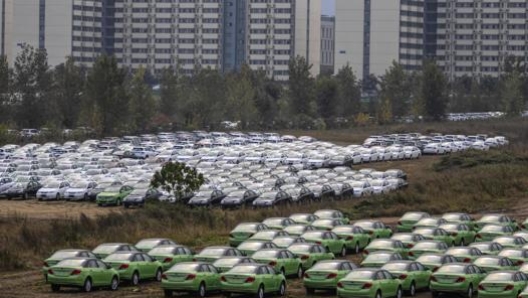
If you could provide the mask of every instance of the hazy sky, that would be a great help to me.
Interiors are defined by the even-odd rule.
[[[327,15],[335,15],[335,0],[322,0],[322,14]]]

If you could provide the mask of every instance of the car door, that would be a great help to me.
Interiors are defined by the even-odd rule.
[[[410,266],[410,270],[413,274],[417,289],[418,288],[423,288],[427,287],[429,277],[425,268],[424,266],[419,263],[412,263]]]
[[[156,275],[157,269],[159,268],[155,258],[152,257],[147,254],[143,253],[141,254],[144,260],[144,264],[146,272],[146,274],[150,277],[155,277]]]
[[[219,276],[218,271],[214,266],[210,264],[206,264],[206,265],[208,268],[210,276],[209,288],[213,290],[217,290],[220,288],[220,284],[221,285]]]
[[[87,271],[88,275],[92,280],[92,282],[93,286],[97,286],[101,285],[102,282],[100,274],[98,274],[98,266],[96,261],[94,260],[88,260],[85,264],[83,270],[83,271]]]
[[[111,280],[112,280],[114,274],[112,270],[109,270],[107,264],[99,260],[96,261],[98,267],[98,271],[100,275],[102,284],[104,285],[108,285],[111,284]]]
[[[389,293],[389,295],[396,296],[396,293],[401,284],[399,279],[386,270],[382,270],[382,272],[385,278],[387,287],[387,291],[385,291],[385,293]]]
[[[333,254],[338,254],[341,250],[342,247],[341,242],[339,238],[335,233],[331,232],[326,232],[325,234],[327,238],[328,240],[329,238],[329,245],[331,252],[335,253]]]
[[[256,272],[257,278],[256,278],[258,281],[259,277],[264,284],[264,288],[268,291],[271,291],[276,287],[274,278],[270,275],[267,266],[260,266]]]

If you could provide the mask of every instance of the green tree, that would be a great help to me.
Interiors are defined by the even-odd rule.
[[[384,115],[386,116],[390,113],[391,117],[400,117],[407,116],[409,112],[411,92],[410,90],[409,79],[401,64],[393,61],[393,63],[381,79],[380,84],[381,89],[380,94],[380,101],[385,109],[391,107],[391,111],[385,111]],[[385,118],[384,122],[390,120]]]
[[[426,61],[424,64],[422,74],[422,81],[420,93],[423,100],[425,111],[425,117],[428,119],[438,121],[443,119],[445,115],[448,100],[447,99],[447,81],[442,71],[438,67],[434,61]]]
[[[326,123],[330,123],[331,118],[337,117],[337,113],[340,108],[339,102],[338,85],[335,79],[331,77],[325,76],[319,76],[316,81],[316,97],[317,103],[318,115],[324,119]]]
[[[243,129],[254,123],[257,112],[257,110],[254,103],[255,91],[252,84],[251,77],[251,70],[244,66],[240,72],[227,75],[226,80],[226,120],[241,121]]]
[[[315,113],[314,107],[315,105],[315,88],[314,79],[311,75],[310,71],[312,67],[304,57],[298,56],[290,60],[289,65],[289,80],[288,84],[289,88],[289,98],[292,110],[295,114],[301,117],[306,116],[312,117]]]
[[[55,100],[60,121],[59,126],[71,128],[77,124],[81,109],[82,91],[84,89],[85,79],[85,75],[80,67],[76,66],[72,57],[68,57],[65,63],[56,66],[52,73],[53,81],[53,85],[52,92],[54,101]]]
[[[356,77],[353,72],[352,67],[348,64],[342,67],[338,72],[336,76],[338,87],[340,112],[340,116],[350,118],[357,114],[361,112],[361,91]]]
[[[101,55],[95,62],[91,70],[88,74],[86,85],[85,94],[86,105],[85,106],[85,118],[90,126],[97,128],[102,135],[110,135],[114,134],[121,128],[125,127],[128,114],[128,98],[125,89],[125,80],[126,74],[124,70],[118,67],[117,61],[114,56]]]
[[[7,60],[7,56],[0,56],[0,116],[4,123],[8,122],[11,118],[11,108],[9,100],[10,96],[10,90],[11,78],[10,71]]]
[[[278,102],[283,93],[283,89],[280,84],[272,79],[268,78],[263,70],[258,70],[254,71],[251,71],[252,84],[254,91],[254,105],[257,110],[256,121],[261,128],[271,128],[277,118],[279,108],[278,107]],[[245,67],[249,68],[247,65]]]
[[[143,67],[139,67],[135,72],[130,82],[128,90],[129,92],[129,112],[130,120],[129,120],[131,131],[138,132],[145,132],[149,126],[156,111],[156,103],[152,93],[151,87],[145,82],[146,75],[146,71]]]
[[[519,116],[524,109],[524,102],[522,90],[523,90],[523,80],[520,73],[516,70],[514,70],[505,76],[502,85],[502,90],[501,94],[502,102],[502,110],[506,115],[511,116]]]
[[[185,194],[197,191],[204,182],[204,178],[202,174],[197,172],[195,168],[188,167],[184,163],[174,162],[168,162],[158,171],[156,171],[151,180],[150,185],[153,188],[161,188],[166,191],[173,194],[177,198],[182,198]]]
[[[179,84],[180,84],[178,75],[173,68],[167,68],[163,70],[162,75],[160,79],[160,101],[159,108],[160,112],[170,118],[174,118],[177,112],[180,99],[180,91]]]

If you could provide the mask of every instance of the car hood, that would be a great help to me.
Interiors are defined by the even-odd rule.
[[[119,195],[119,192],[106,192],[102,191],[104,192],[100,192],[99,195],[104,196],[115,196]]]
[[[57,188],[40,188],[38,192],[55,192],[60,190]]]
[[[73,193],[85,192],[87,190],[83,188],[68,188],[66,191],[66,192]]]

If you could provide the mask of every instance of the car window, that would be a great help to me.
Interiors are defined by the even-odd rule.
[[[135,254],[133,260],[137,262],[140,262],[145,261],[142,255],[140,254]]]
[[[375,277],[377,280],[381,280],[385,279],[385,276],[382,271],[380,271],[376,273]]]
[[[265,268],[267,269],[268,273],[274,275],[276,274],[274,269],[272,267],[266,266]]]
[[[209,272],[209,270],[208,266],[204,265],[201,265],[199,268],[198,272]]]
[[[154,259],[150,256],[147,254],[142,254],[143,257],[145,261],[152,262]]]
[[[417,268],[417,270],[422,271],[426,271],[427,269],[420,263],[415,263],[415,265]]]
[[[211,273],[216,273],[214,274],[218,273],[217,269],[212,265],[207,265],[208,268]]]
[[[97,261],[97,266],[102,269],[106,269],[107,267],[107,266],[104,262],[97,260],[96,263]]]
[[[474,266],[467,266],[466,269],[467,274],[476,274],[477,272],[475,270]]]
[[[257,274],[268,274],[268,272],[266,268],[267,267],[262,266],[261,268],[260,266],[257,272]]]
[[[85,265],[84,267],[87,268],[98,268],[97,262],[94,260],[89,260]]]
[[[383,271],[383,273],[385,277],[385,279],[389,279],[389,280],[393,278],[393,275],[387,271]]]

